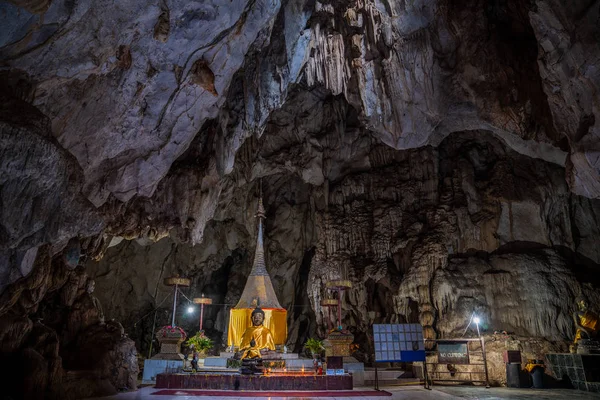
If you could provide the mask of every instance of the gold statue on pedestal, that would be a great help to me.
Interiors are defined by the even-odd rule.
[[[573,316],[576,329],[576,333],[574,341],[571,347],[571,352],[573,353],[577,351],[578,343],[583,339],[592,340],[597,338],[600,327],[599,318],[597,314],[588,309],[588,303],[583,297],[579,297],[577,300],[578,311],[574,312]]]
[[[236,358],[245,359],[262,358],[263,355],[275,350],[274,340],[270,330],[263,325],[265,314],[263,310],[258,307],[256,307],[252,313],[251,319],[252,321],[252,326],[248,327],[244,332],[241,340],[239,352],[236,354]]]

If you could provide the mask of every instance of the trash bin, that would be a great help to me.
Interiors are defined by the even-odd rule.
[[[520,388],[524,387],[523,382],[521,370],[521,355],[520,351],[510,350],[504,352],[503,357],[506,367],[507,387],[516,388]]]
[[[542,367],[535,367],[531,373],[533,384],[533,388],[540,389],[544,388],[543,384],[543,380],[544,370]]]
[[[542,360],[529,360],[525,368],[526,371],[529,372],[532,380],[532,387],[537,389],[541,389],[544,387],[543,384],[544,368],[545,370],[544,361]]]
[[[520,388],[522,387],[520,378],[521,364],[513,363],[507,363],[506,365],[507,387],[514,388]]]

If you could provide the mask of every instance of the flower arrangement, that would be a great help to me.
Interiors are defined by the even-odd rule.
[[[187,336],[184,330],[181,328],[177,326],[174,327],[170,325],[168,326],[164,326],[158,331],[156,336],[160,338],[175,337],[181,337],[184,341]]]
[[[185,344],[189,347],[193,345],[195,349],[199,352],[205,352],[213,347],[213,343],[211,339],[206,336],[202,330],[195,335],[189,338]]]

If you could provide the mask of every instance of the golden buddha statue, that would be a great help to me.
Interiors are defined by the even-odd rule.
[[[600,329],[600,323],[598,322],[599,318],[597,314],[589,310],[587,301],[583,297],[579,297],[577,300],[578,311],[574,312],[573,315],[576,329],[576,333],[573,345],[571,347],[571,351],[575,352],[578,342],[582,339],[593,339],[597,337]]]
[[[586,300],[582,298],[577,299],[578,310],[573,314],[577,330],[574,342],[576,343],[583,338],[591,338],[597,335],[600,325],[598,322],[598,315],[588,309],[588,305]]]
[[[243,359],[262,358],[263,355],[275,350],[275,346],[273,336],[268,328],[263,325],[265,315],[264,311],[257,306],[252,313],[251,318],[252,322],[252,326],[250,326],[244,331],[236,358]]]

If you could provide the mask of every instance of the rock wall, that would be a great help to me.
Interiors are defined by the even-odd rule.
[[[120,323],[113,320],[105,322],[101,305],[94,295],[94,281],[88,277],[81,266],[69,266],[62,257],[51,257],[49,246],[42,246],[31,273],[25,278],[20,279],[2,294],[2,312],[0,316],[0,337],[2,341],[2,358],[8,367],[0,379],[6,390],[6,395],[12,398],[36,399],[51,398],[74,399],[115,394],[121,390],[136,389],[138,373],[137,354],[134,342],[127,337]]]
[[[266,241],[267,265],[281,304],[289,310],[289,346],[299,351],[307,337],[325,335],[327,316],[318,304],[327,295],[324,284],[329,278],[350,278],[354,286],[344,296],[343,324],[352,330],[361,349],[358,356],[368,362],[371,353],[370,324],[384,322],[421,322],[431,337],[451,337],[462,333],[472,313],[480,314],[485,331],[504,330],[527,337],[537,337],[563,344],[575,334],[572,319],[575,297],[582,294],[596,304],[600,301],[595,277],[600,261],[594,245],[600,237],[597,223],[600,203],[572,194],[563,179],[564,170],[553,164],[524,156],[512,151],[491,135],[475,131],[451,135],[436,148],[400,151],[361,139],[361,133],[338,153],[336,157],[347,156],[348,165],[363,165],[362,171],[328,171],[325,167],[319,173],[336,175],[319,186],[305,184],[300,178],[280,171],[262,179],[267,212]],[[259,182],[239,183],[237,187],[224,191],[226,199],[207,228],[205,240],[197,247],[178,241],[176,235],[148,245],[148,241],[124,241],[108,250],[102,261],[86,265],[102,288],[99,295],[110,317],[138,323],[132,328],[126,327],[146,356],[154,315],[150,311],[158,305],[157,326],[169,320],[169,288],[162,286],[162,279],[175,272],[192,278],[192,287],[185,292],[190,299],[203,293],[216,299],[206,314],[210,335],[223,345],[225,341],[229,307],[236,305],[252,262],[256,226],[253,218]],[[278,163],[267,156],[273,141],[268,132],[248,153],[272,167]],[[197,329],[197,315],[186,316],[182,307],[177,322],[192,333]],[[306,150],[304,143],[285,150],[293,155]],[[302,176],[306,164],[289,169]],[[314,140],[326,144],[335,133]],[[293,160],[306,160],[312,157],[297,157]],[[356,142],[365,146],[357,151]]]

